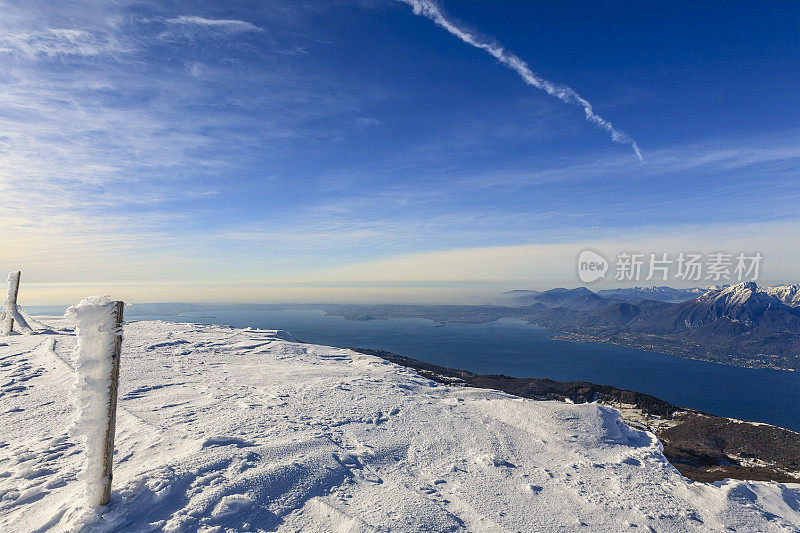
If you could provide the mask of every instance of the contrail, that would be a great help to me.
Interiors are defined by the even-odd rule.
[[[642,151],[634,140],[628,134],[613,127],[611,123],[595,113],[590,103],[571,88],[551,82],[539,76],[530,69],[526,62],[497,43],[484,41],[478,36],[458,26],[446,18],[438,6],[431,0],[397,0],[412,7],[415,15],[424,16],[462,41],[487,52],[499,61],[519,74],[524,82],[544,91],[566,103],[578,105],[584,108],[586,119],[600,128],[608,132],[614,142],[630,145],[639,159],[643,161]]]

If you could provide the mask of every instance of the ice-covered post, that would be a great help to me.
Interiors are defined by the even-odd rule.
[[[2,335],[8,335],[13,331],[14,319],[13,313],[9,310],[16,310],[21,273],[19,270],[15,272],[10,272],[8,278],[8,289],[7,298],[3,308],[2,319]]]
[[[66,316],[76,328],[77,343],[73,356],[76,378],[73,392],[79,412],[73,431],[84,440],[86,461],[82,477],[86,484],[86,498],[89,505],[106,505],[110,499],[120,358],[122,337],[122,325],[124,302],[112,301],[106,297],[95,296],[84,299],[78,304],[67,309]]]
[[[8,335],[12,333],[15,322],[20,331],[26,333],[35,333],[31,325],[43,326],[31,318],[17,303],[21,273],[20,271],[14,271],[9,273],[8,278],[8,287],[7,298],[3,306],[2,313],[0,313],[0,334],[4,335]]]

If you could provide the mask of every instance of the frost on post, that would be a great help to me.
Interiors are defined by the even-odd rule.
[[[11,333],[15,321],[20,329],[24,332],[29,333],[33,331],[29,324],[21,314],[17,304],[17,294],[19,286],[20,274],[19,270],[8,274],[8,290],[7,295],[0,318],[0,333],[7,335]]]
[[[114,424],[116,405],[116,380],[119,369],[118,352],[121,335],[121,304],[105,297],[96,296],[85,298],[78,304],[67,309],[65,316],[76,328],[77,343],[73,355],[73,363],[76,377],[73,390],[74,400],[78,408],[78,415],[72,430],[84,442],[85,456],[85,466],[80,477],[86,484],[86,500],[88,505],[103,505],[108,502],[111,480],[111,454],[113,450]]]

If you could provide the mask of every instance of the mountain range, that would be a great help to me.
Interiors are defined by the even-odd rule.
[[[558,288],[543,292],[531,290],[515,290],[505,293],[511,300],[520,304],[528,304],[543,300],[557,301],[560,296],[570,298],[580,294],[589,295],[594,295],[603,299],[598,301],[611,300],[629,302],[633,303],[645,300],[652,300],[676,303],[692,299],[701,295],[711,288],[701,288],[677,289],[666,286],[652,286],[650,287],[637,287],[599,290],[595,293],[584,287],[573,289]]]
[[[740,365],[800,370],[800,285],[760,287],[751,281],[734,285],[709,288],[697,296],[693,296],[698,289],[681,290],[664,287],[593,292],[584,287],[543,291],[513,291],[507,294],[526,311],[528,321],[563,333],[568,339],[606,342],[647,349],[683,356]]]

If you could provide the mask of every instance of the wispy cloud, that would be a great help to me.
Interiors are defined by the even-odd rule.
[[[7,54],[23,56],[29,59],[63,57],[69,56],[90,57],[124,50],[121,44],[109,36],[83,30],[62,28],[48,28],[47,30],[0,34],[0,54]]]
[[[198,27],[229,32],[239,32],[264,31],[260,27],[246,21],[226,19],[210,19],[192,15],[184,15],[164,20],[167,24],[185,27]]]
[[[785,132],[779,135],[696,142],[667,146],[648,152],[648,165],[644,167],[639,165],[633,166],[629,160],[614,156],[573,158],[568,164],[537,166],[534,170],[508,168],[464,175],[458,185],[470,189],[493,187],[507,187],[540,186],[544,184],[558,182],[590,182],[607,179],[612,174],[620,181],[632,178],[639,182],[645,180],[650,183],[656,183],[660,180],[672,180],[675,176],[691,171],[696,177],[704,171],[722,172],[748,171],[763,174],[777,185],[795,189],[793,177],[800,162],[800,147],[794,140],[797,136],[795,132]],[[760,181],[750,180],[751,184],[765,187],[767,178]]]
[[[44,21],[38,5],[15,5],[12,17],[0,17],[0,75],[4,84],[0,96],[0,226],[5,233],[0,243],[0,270],[17,267],[40,279],[158,278],[189,279],[198,265],[215,261],[205,250],[210,227],[216,232],[230,224],[220,212],[227,209],[214,201],[225,190],[226,202],[241,200],[246,180],[267,182],[258,173],[269,173],[271,162],[292,150],[295,141],[313,144],[331,133],[323,126],[330,116],[359,116],[355,98],[333,87],[336,82],[293,70],[292,62],[273,47],[230,48],[229,42],[251,32],[254,40],[265,38],[258,27],[234,17],[220,19],[164,14],[144,17],[131,13],[125,3],[99,3],[97,18],[92,5],[51,6]],[[224,252],[238,257],[239,250],[223,239],[214,240]],[[169,40],[159,39],[166,22],[175,28]],[[196,31],[224,38],[200,43]],[[278,57],[265,70],[263,60]],[[258,157],[258,171],[247,168]],[[239,192],[227,193],[230,186],[239,188]],[[352,122],[352,131],[363,126]],[[67,29],[51,26],[56,21]]]
[[[614,142],[630,145],[639,159],[643,161],[643,154],[636,141],[623,131],[616,128],[608,121],[600,116],[595,112],[591,103],[569,87],[549,81],[532,71],[526,62],[497,43],[483,38],[471,31],[461,27],[447,17],[439,6],[431,0],[397,0],[412,7],[414,14],[425,17],[431,20],[437,25],[466,43],[477,48],[485,51],[502,63],[516,72],[527,84],[542,90],[565,103],[577,105],[583,107],[586,119],[593,124],[609,133]]]

